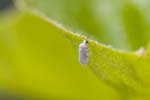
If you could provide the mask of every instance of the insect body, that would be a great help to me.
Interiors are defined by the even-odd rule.
[[[79,60],[80,64],[85,65],[88,63],[87,50],[86,46],[88,42],[89,41],[85,40],[79,45]]]

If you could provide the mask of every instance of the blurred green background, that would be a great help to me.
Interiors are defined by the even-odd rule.
[[[91,71],[89,67],[83,67],[79,64],[78,59],[78,50],[74,49],[68,41],[60,34],[59,35],[60,30],[55,28],[47,23],[41,19],[26,12],[26,10],[32,10],[39,11],[43,13],[48,17],[56,21],[61,24],[66,28],[72,31],[85,35],[102,43],[106,45],[111,45],[115,48],[120,49],[127,51],[132,51],[136,50],[141,47],[145,47],[148,43],[150,36],[149,28],[150,26],[149,20],[150,16],[149,9],[150,9],[149,0],[17,0],[13,2],[10,0],[0,0],[0,61],[0,90],[3,92],[0,92],[1,98],[12,100],[12,98],[17,98],[14,100],[27,100],[31,99],[52,100],[127,100],[127,98],[122,98],[122,95],[116,91],[113,87],[107,85],[101,80]],[[129,100],[140,100],[133,96]]]

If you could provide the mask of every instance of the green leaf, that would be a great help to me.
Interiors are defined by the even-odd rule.
[[[100,79],[107,85],[111,87],[119,93],[122,97],[122,98],[126,98],[126,99],[134,97],[146,99],[149,98],[150,91],[148,90],[150,89],[149,84],[150,81],[148,79],[150,76],[149,72],[150,68],[149,69],[150,64],[147,58],[146,59],[144,55],[136,55],[138,54],[123,51],[119,51],[115,49],[103,45],[92,40],[88,39],[87,50],[88,48],[88,60],[89,58],[88,66],[90,66],[94,72],[98,77]],[[33,52],[26,57],[29,58],[34,51],[34,54],[32,60],[39,56],[41,57],[46,54],[48,58],[52,55],[47,55],[48,52],[50,52],[49,46],[49,36],[50,38],[52,33],[53,34],[64,35],[74,46],[75,47],[77,51],[78,49],[79,44],[86,38],[76,33],[71,33],[73,32],[68,31],[56,23],[43,16],[39,13],[34,14],[36,15],[29,14],[25,15],[21,21],[14,26],[17,27],[17,32],[19,36],[20,49],[17,52],[23,53],[23,59],[28,53],[32,51]],[[41,29],[37,29],[40,30],[47,30],[47,34],[42,33],[38,35],[33,31],[33,27],[28,26],[30,21],[32,24],[30,25],[35,25],[34,27],[38,26],[37,27],[41,26]],[[60,48],[64,48],[54,43],[53,42],[56,51],[58,49],[60,53]],[[59,59],[64,59],[64,55],[62,57],[56,53],[54,56],[58,55]],[[25,67],[30,66],[27,64],[31,64],[34,63],[35,65],[34,61],[25,64]],[[39,49],[40,53],[39,52],[37,56],[35,51],[35,49]],[[36,68],[36,71],[38,68],[40,73],[41,71],[41,66],[40,66]],[[25,32],[24,28],[28,28]],[[39,62],[45,62],[40,59],[41,61]],[[24,33],[24,35],[23,35],[19,33]],[[19,54],[17,58],[19,58],[20,54]],[[77,58],[73,60],[77,61]],[[23,62],[19,60],[19,62],[23,63]],[[42,53],[42,56],[40,52],[44,52]],[[63,41],[59,40],[59,41],[63,42],[64,40]],[[60,38],[56,38],[54,39],[58,39]],[[30,48],[29,50],[26,48]],[[42,41],[38,40],[41,39]],[[53,60],[48,59],[51,61]],[[57,60],[56,62],[53,63],[57,63]],[[24,22],[27,21],[29,22]],[[32,35],[35,34],[37,35]],[[33,40],[31,39],[34,38]],[[21,46],[23,45],[24,47]],[[34,48],[33,50],[31,49]],[[59,90],[54,90],[57,91]]]
[[[1,83],[1,87],[6,88],[13,91],[21,93],[38,98],[55,99],[61,100],[64,99],[79,99],[77,100],[90,99],[95,100],[98,98],[103,98],[107,100],[113,99],[120,98],[116,91],[115,91],[110,87],[105,84],[101,81],[97,79],[93,73],[88,69],[83,68],[79,63],[77,58],[77,51],[72,48],[68,41],[64,37],[64,35],[70,39],[70,40],[74,39],[77,41],[73,41],[77,46],[82,38],[80,36],[71,34],[63,29],[59,27],[53,22],[49,22],[39,15],[35,15],[31,13],[23,12],[17,17],[17,21],[14,21],[4,28],[1,28],[0,33],[0,46],[1,50],[0,55],[1,63],[0,67],[1,71],[0,76]]]
[[[88,38],[87,51],[88,49],[88,62],[87,66],[89,66],[96,75],[97,75],[98,79],[90,72],[89,68],[83,69],[79,63],[77,58],[78,52],[78,45],[87,37],[78,33],[74,33],[64,28],[60,25],[49,18],[42,15],[38,12],[30,11],[32,12],[24,12],[22,8],[22,13],[16,22],[4,28],[0,29],[0,48],[1,46],[0,58],[2,59],[0,64],[1,68],[0,80],[2,81],[1,86],[7,87],[9,86],[16,91],[25,90],[32,94],[39,95],[40,97],[52,99],[82,99],[80,100],[86,99],[93,100],[102,99],[106,100],[127,99],[135,100],[139,99],[144,100],[150,100],[150,82],[149,80],[150,76],[149,72],[150,72],[149,54],[148,49],[139,54],[137,53],[117,50]],[[143,38],[148,35],[141,35],[144,30],[142,25],[139,30],[142,30],[137,34],[139,34],[138,39],[142,39],[140,43],[136,44],[135,40],[131,41],[131,45],[136,48],[142,44],[143,46],[148,40]],[[93,25],[90,24],[86,26],[85,22],[88,19],[94,20],[90,17],[84,20],[85,15],[91,15],[87,10],[86,14],[81,16],[81,22],[76,26],[81,25],[80,27],[90,32],[92,29],[88,29]],[[132,34],[135,32],[135,29],[128,27],[134,23],[125,22],[123,21],[128,32]],[[68,39],[75,49],[71,48],[65,38]],[[141,19],[138,23],[145,24],[142,19],[144,17],[136,17]],[[38,8],[48,9],[42,6]],[[73,21],[68,20],[67,22],[73,23]],[[105,37],[107,41],[109,38]],[[47,2],[44,2],[44,6]],[[37,8],[36,11],[40,11]],[[100,36],[99,38],[105,38]],[[85,9],[87,6],[85,4]],[[52,12],[54,10],[51,8]],[[126,16],[126,10],[125,13]]]

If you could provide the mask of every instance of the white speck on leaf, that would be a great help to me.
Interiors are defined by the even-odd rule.
[[[139,56],[142,56],[145,52],[145,48],[142,47],[138,49],[135,53],[136,54]]]
[[[87,50],[86,46],[88,42],[89,41],[85,40],[79,45],[79,60],[80,64],[84,66],[88,63]]]

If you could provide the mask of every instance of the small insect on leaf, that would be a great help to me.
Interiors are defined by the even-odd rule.
[[[89,41],[85,40],[79,45],[79,61],[81,65],[85,66],[88,62],[87,50],[86,46],[88,42]]]

